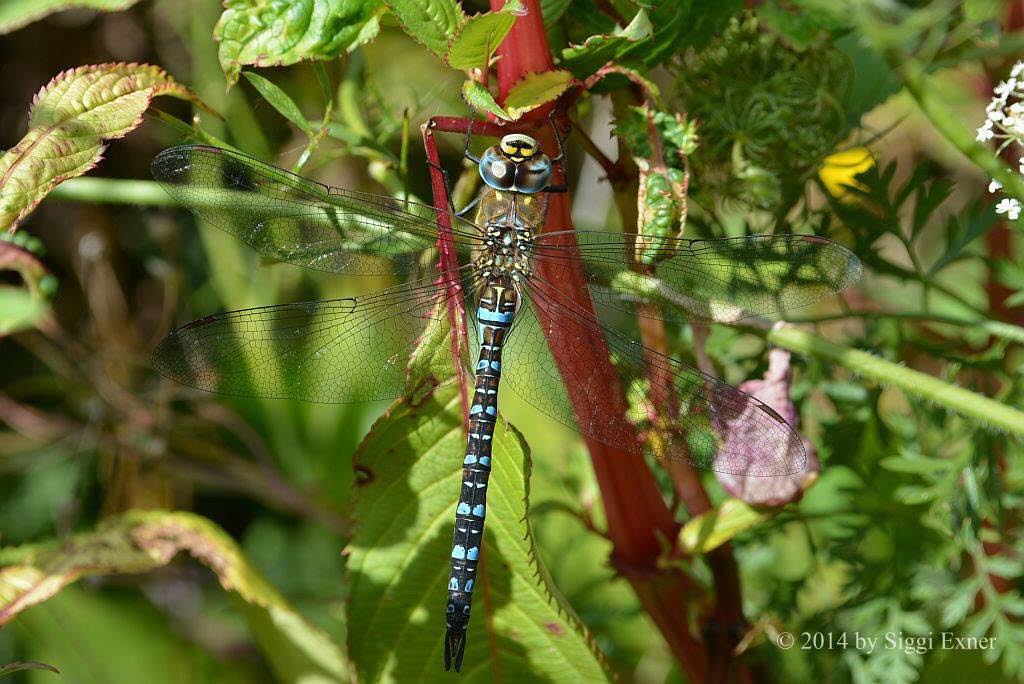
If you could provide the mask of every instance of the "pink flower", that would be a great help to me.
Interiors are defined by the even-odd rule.
[[[802,460],[806,452],[806,465],[799,472],[773,477],[737,474],[716,473],[716,477],[728,493],[750,504],[780,506],[800,498],[804,489],[816,480],[820,464],[809,441],[793,429],[786,429],[791,442],[768,443],[757,435],[748,434],[757,422],[732,420],[725,418],[718,427],[725,441],[722,451],[732,454],[743,454],[750,466],[745,472],[756,473],[761,464]],[[775,348],[769,354],[769,367],[762,380],[749,380],[739,388],[753,396],[741,413],[744,417],[753,412],[764,413],[759,404],[764,402],[792,427],[797,423],[796,410],[788,395],[791,378],[790,352]]]

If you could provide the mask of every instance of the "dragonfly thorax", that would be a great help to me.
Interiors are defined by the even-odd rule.
[[[483,239],[483,250],[475,261],[481,275],[488,279],[499,278],[509,278],[515,283],[525,279],[530,270],[529,257],[534,233],[528,226],[503,223],[488,224]]]

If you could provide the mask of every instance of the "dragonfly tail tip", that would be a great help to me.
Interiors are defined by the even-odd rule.
[[[451,670],[453,666],[456,672],[460,672],[466,644],[466,630],[457,628],[450,628],[446,630],[445,641],[445,671]]]

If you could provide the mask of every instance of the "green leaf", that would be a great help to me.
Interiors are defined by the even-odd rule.
[[[45,302],[23,289],[5,286],[0,288],[0,337],[22,330],[33,327],[50,310]]]
[[[770,0],[758,8],[758,16],[767,26],[784,36],[798,49],[803,49],[843,28],[843,23],[833,14],[816,8],[812,5],[791,8],[782,4],[779,0]]]
[[[397,401],[385,417],[377,422],[357,452],[356,461],[366,483],[361,486],[355,511],[359,529],[348,547],[349,596],[347,605],[348,649],[361,681],[425,681],[442,668],[445,603],[455,507],[459,496],[466,437],[463,429],[458,385],[452,384],[414,404]],[[581,623],[552,587],[538,557],[527,515],[530,460],[519,434],[500,419],[493,438],[493,468],[489,482],[484,541],[463,674],[505,672],[518,681],[607,681],[602,658]]]
[[[739,499],[729,498],[717,508],[708,511],[689,520],[679,533],[680,547],[688,553],[707,553],[730,540],[737,535],[769,517],[766,513],[760,512]]]
[[[455,0],[385,0],[386,4],[407,34],[431,50],[434,54],[443,59],[448,51],[449,43],[466,20],[459,3]]]
[[[51,665],[45,663],[34,661],[17,661],[0,666],[0,678],[15,672],[29,670],[42,670],[52,672],[59,675],[60,671]]]
[[[951,216],[947,222],[945,231],[946,249],[942,255],[931,267],[928,271],[929,275],[934,275],[947,266],[963,258],[963,252],[972,242],[985,233],[995,224],[997,217],[991,204],[969,207],[960,216]]]
[[[564,15],[571,3],[571,0],[540,0],[541,10],[545,28],[549,28],[559,20]]]
[[[49,191],[64,180],[84,174],[101,159],[105,140],[122,137],[138,126],[153,97],[160,95],[169,95],[201,103],[195,95],[172,79],[160,68],[149,65],[119,63],[85,66],[62,72],[36,95],[29,113],[29,130],[19,143],[0,157],[0,230],[14,230]]]
[[[1007,308],[1013,308],[1024,305],[1024,290],[1021,290],[1007,297],[1004,304]]]
[[[7,0],[0,4],[0,34],[9,33],[30,23],[53,13],[70,9],[84,9],[98,11],[117,11],[126,9],[137,3],[139,0]]]
[[[810,616],[834,609],[842,605],[848,597],[846,588],[849,584],[852,571],[848,563],[837,560],[818,563],[811,574],[806,577],[797,592],[795,599],[795,607],[798,614],[802,616]]]
[[[1014,290],[1024,290],[1024,266],[1019,265],[1011,261],[1001,259],[995,262],[995,267],[996,277],[999,282]]]
[[[27,608],[45,601],[69,584],[87,576],[146,572],[168,564],[179,551],[186,551],[213,571],[224,589],[233,592],[244,602],[255,636],[281,679],[287,681],[309,678],[334,681],[348,678],[345,662],[330,637],[304,619],[248,562],[235,542],[211,521],[191,513],[151,510],[130,512],[106,520],[94,531],[75,534],[68,540],[0,549],[0,625],[5,624]]]
[[[974,577],[969,577],[961,583],[956,585],[954,589],[937,602],[940,607],[940,624],[944,627],[952,627],[958,624],[966,618],[974,606],[975,600],[980,589],[979,583]]]
[[[863,40],[859,34],[851,33],[835,41],[834,46],[846,55],[850,61],[854,78],[852,85],[843,98],[842,108],[846,115],[848,124],[857,125],[863,115],[887,100],[891,96],[900,91],[901,85],[897,76],[881,55]]]
[[[722,0],[714,3],[700,2],[680,2],[676,0],[655,0],[646,4],[650,23],[654,32],[650,39],[636,42],[622,55],[622,59],[634,59],[648,67],[656,66],[668,60],[674,55],[691,47],[697,49],[702,47],[725,27],[730,17],[744,9],[742,0]]]
[[[969,21],[973,22],[998,21],[1001,17],[1001,13],[1005,11],[1006,7],[1004,3],[1000,0],[964,0],[963,7],[964,14]]]
[[[214,28],[214,38],[220,42],[218,58],[229,84],[234,85],[243,66],[263,67],[293,64],[303,60],[332,59],[370,41],[377,36],[382,5],[379,0],[294,0],[290,2],[271,0],[227,0],[225,10]]]
[[[519,119],[522,115],[539,106],[556,99],[572,85],[574,80],[570,72],[562,70],[548,71],[528,74],[515,83],[505,99],[504,106],[513,120]]]
[[[591,36],[580,45],[571,45],[561,51],[561,66],[570,70],[579,78],[585,78],[595,73],[608,62],[617,61],[625,54],[632,44],[650,37],[653,33],[653,28],[646,12],[641,8],[630,23],[624,28],[619,29],[610,34],[602,34]]]
[[[445,58],[450,67],[461,69],[467,69],[487,66],[493,54],[512,27],[521,8],[520,0],[509,0],[499,12],[489,12],[468,18],[449,47]]]
[[[488,90],[480,84],[472,80],[468,80],[463,83],[462,92],[463,98],[469,106],[478,111],[489,112],[505,120],[511,120],[509,113],[504,110],[494,99]]]
[[[180,628],[180,624],[140,592],[128,592],[115,581],[96,587],[68,586],[51,599],[24,612],[4,631],[16,637],[32,660],[55,664],[61,671],[60,679],[45,673],[31,673],[23,679],[1,680],[5,684],[26,681],[36,684],[72,682],[95,684],[119,682],[154,684],[180,684],[184,682],[215,682],[219,684],[244,684],[259,679],[258,668],[246,667],[236,658],[227,659],[203,649],[211,644],[202,636]],[[218,623],[218,634],[229,644],[245,637],[243,625],[220,619],[229,616],[207,614]]]
[[[56,282],[33,253],[21,245],[14,243],[25,233],[19,233],[5,239],[0,239],[0,272],[9,271],[17,273],[23,283],[22,287],[0,285],[0,337],[34,326],[50,311],[48,296],[52,294],[52,286]],[[21,239],[21,243],[28,243],[35,238]]]
[[[280,114],[293,123],[309,136],[313,135],[312,128],[295,102],[285,91],[269,80],[260,75],[253,72],[246,71],[242,73],[246,78],[258,91]]]

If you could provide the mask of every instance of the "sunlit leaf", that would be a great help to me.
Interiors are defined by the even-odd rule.
[[[521,2],[514,0],[506,3],[500,12],[489,12],[468,18],[452,41],[446,56],[447,63],[453,68],[464,69],[484,67],[488,64],[492,55],[513,26],[517,15],[521,10]]]
[[[7,0],[0,4],[0,34],[8,33],[53,13],[71,9],[85,9],[99,11],[115,11],[127,9],[139,0]]]
[[[348,649],[362,681],[428,681],[443,673],[444,612],[456,503],[460,493],[465,442],[458,386],[450,385],[414,405],[400,401],[375,425],[357,453],[357,468],[365,480],[356,498],[357,533],[348,547],[348,575],[351,588],[347,605]],[[530,462],[519,434],[499,421],[493,440],[493,468],[488,487],[487,522],[462,676],[506,671],[518,681],[605,681],[609,677],[584,627],[549,584],[538,555],[527,519]]]
[[[78,533],[67,540],[0,549],[0,625],[7,623],[24,610],[47,600],[69,584],[87,576],[147,572],[167,564],[181,551],[187,552],[214,572],[223,588],[236,594],[243,601],[255,635],[282,680],[295,681],[308,677],[328,681],[347,679],[346,665],[331,637],[305,620],[248,562],[235,542],[211,521],[191,513],[153,510],[129,512],[106,520],[94,531]]]
[[[689,553],[706,553],[729,541],[737,535],[767,518],[767,514],[757,510],[738,499],[727,499],[717,508],[708,511],[689,520],[679,533],[680,547]]]
[[[85,173],[101,159],[106,140],[122,137],[139,125],[153,97],[160,95],[169,95],[198,102],[198,98],[156,66],[120,63],[84,66],[62,72],[36,94],[29,113],[29,130],[20,142],[0,157],[0,230],[13,230],[53,187],[65,180]]]
[[[504,103],[505,108],[513,120],[517,119],[529,111],[546,103],[554,100],[569,88],[574,80],[570,72],[562,70],[551,71],[528,74],[518,81],[508,93]]]
[[[371,40],[377,35],[382,7],[380,0],[296,0],[292,2],[280,2],[273,0],[229,0],[214,30],[214,37],[220,41],[218,59],[230,85],[236,81],[243,66],[263,67],[293,64],[304,60],[331,59],[347,52]]]
[[[462,92],[464,100],[474,109],[480,111],[489,112],[503,119],[507,120],[511,119],[510,115],[496,102],[488,90],[480,84],[472,80],[468,80],[463,83]]]
[[[439,57],[443,58],[447,52],[449,43],[466,19],[457,0],[385,0],[386,4],[408,35],[428,48]]]

